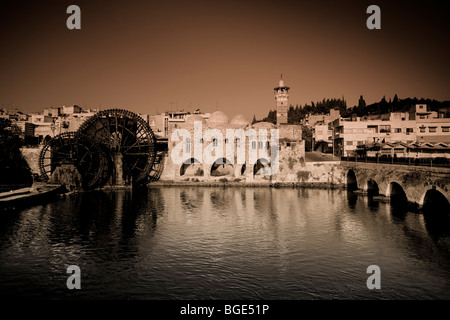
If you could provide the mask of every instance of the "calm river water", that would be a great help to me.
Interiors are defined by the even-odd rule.
[[[62,198],[50,203],[13,212],[3,212],[0,217],[0,296],[46,299],[80,298],[85,299],[355,299],[450,299],[450,227],[447,220],[442,221],[426,215],[405,211],[403,206],[375,202],[364,196],[358,196],[339,190],[302,189],[174,187],[152,187],[147,189],[131,191],[94,192]],[[78,265],[81,270],[81,290],[69,290],[66,285],[68,265]],[[366,285],[369,265],[378,265],[381,270],[381,290],[369,290]]]

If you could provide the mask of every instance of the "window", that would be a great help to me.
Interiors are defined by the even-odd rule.
[[[200,140],[201,145],[202,144],[203,144],[204,141],[202,137]]]
[[[225,142],[225,144],[228,144],[228,140],[229,141],[226,137]]]
[[[378,126],[368,126],[367,129],[368,129],[368,133],[378,133]]]
[[[263,149],[263,141],[259,141],[258,145],[259,147],[259,149]]]
[[[214,138],[213,141],[213,145],[214,147],[218,146],[218,142],[216,138]]]
[[[240,138],[236,138],[236,146],[239,147],[240,147]]]
[[[357,141],[357,145],[364,145],[364,141]]]
[[[380,125],[380,133],[390,133],[391,131],[391,126],[389,125]]]
[[[270,149],[270,143],[268,140],[266,143],[266,148],[269,149]]]
[[[426,132],[426,128],[424,127],[420,127],[420,131],[421,133],[425,133]]]
[[[450,132],[450,127],[442,127],[442,132]]]
[[[346,145],[353,145],[353,141],[348,141],[347,140]]]
[[[431,133],[435,133],[437,128],[438,127],[429,127],[429,132]]]
[[[406,131],[408,133],[413,133],[414,131],[414,129],[412,128],[407,128]]]
[[[425,119],[425,117],[426,116],[422,115],[421,114],[420,119]]]
[[[401,128],[395,128],[394,131],[396,133],[401,133],[402,132]]]
[[[186,152],[189,153],[190,153],[191,149],[191,142],[190,138],[187,138],[186,141]]]
[[[256,149],[256,142],[254,141],[252,141],[252,149]]]

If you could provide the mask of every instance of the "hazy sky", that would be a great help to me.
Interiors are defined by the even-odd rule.
[[[221,110],[232,116],[242,112],[248,117],[263,118],[275,104],[273,90],[283,72],[286,85],[291,86],[290,103],[296,105],[329,98],[345,97],[349,105],[354,106],[362,94],[368,104],[398,94],[399,98],[413,97],[449,100],[450,61],[449,36],[450,13],[436,1],[249,1],[245,0],[121,1],[67,1],[1,1],[0,11],[0,107],[14,105],[26,112],[39,111],[45,107],[77,104],[83,107],[102,108],[117,107],[150,114],[177,109],[194,110],[198,107],[205,112]],[[81,7],[81,30],[68,30],[66,9],[71,3]],[[371,3],[381,7],[381,30],[368,30],[366,9]]]

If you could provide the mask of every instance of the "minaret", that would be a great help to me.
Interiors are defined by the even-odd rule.
[[[288,107],[289,109],[288,99],[289,97],[288,92],[290,88],[284,85],[284,82],[282,78],[283,75],[281,73],[281,78],[279,82],[279,86],[274,88],[275,97],[277,108],[277,125],[282,124],[287,124],[288,122]]]

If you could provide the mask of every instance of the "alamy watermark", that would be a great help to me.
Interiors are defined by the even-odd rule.
[[[277,173],[279,168],[279,133],[278,129],[267,129],[263,128],[257,129],[225,129],[225,136],[220,129],[211,129],[203,130],[201,121],[195,121],[193,135],[188,129],[176,129],[172,132],[169,143],[178,143],[172,148],[171,155],[171,159],[173,163],[177,165],[184,164],[192,164],[195,160],[203,164],[224,164],[224,158],[227,164],[248,164],[255,165],[258,161],[262,164],[261,175],[273,175]]]
[[[371,290],[376,289],[381,289],[381,270],[379,266],[375,265],[371,265],[367,268],[366,272],[367,274],[371,274],[368,278],[366,282],[367,288]]]
[[[66,273],[71,274],[68,278],[66,282],[66,284],[67,288],[71,290],[76,289],[81,289],[81,271],[79,266],[75,265],[71,265],[67,268]]]

